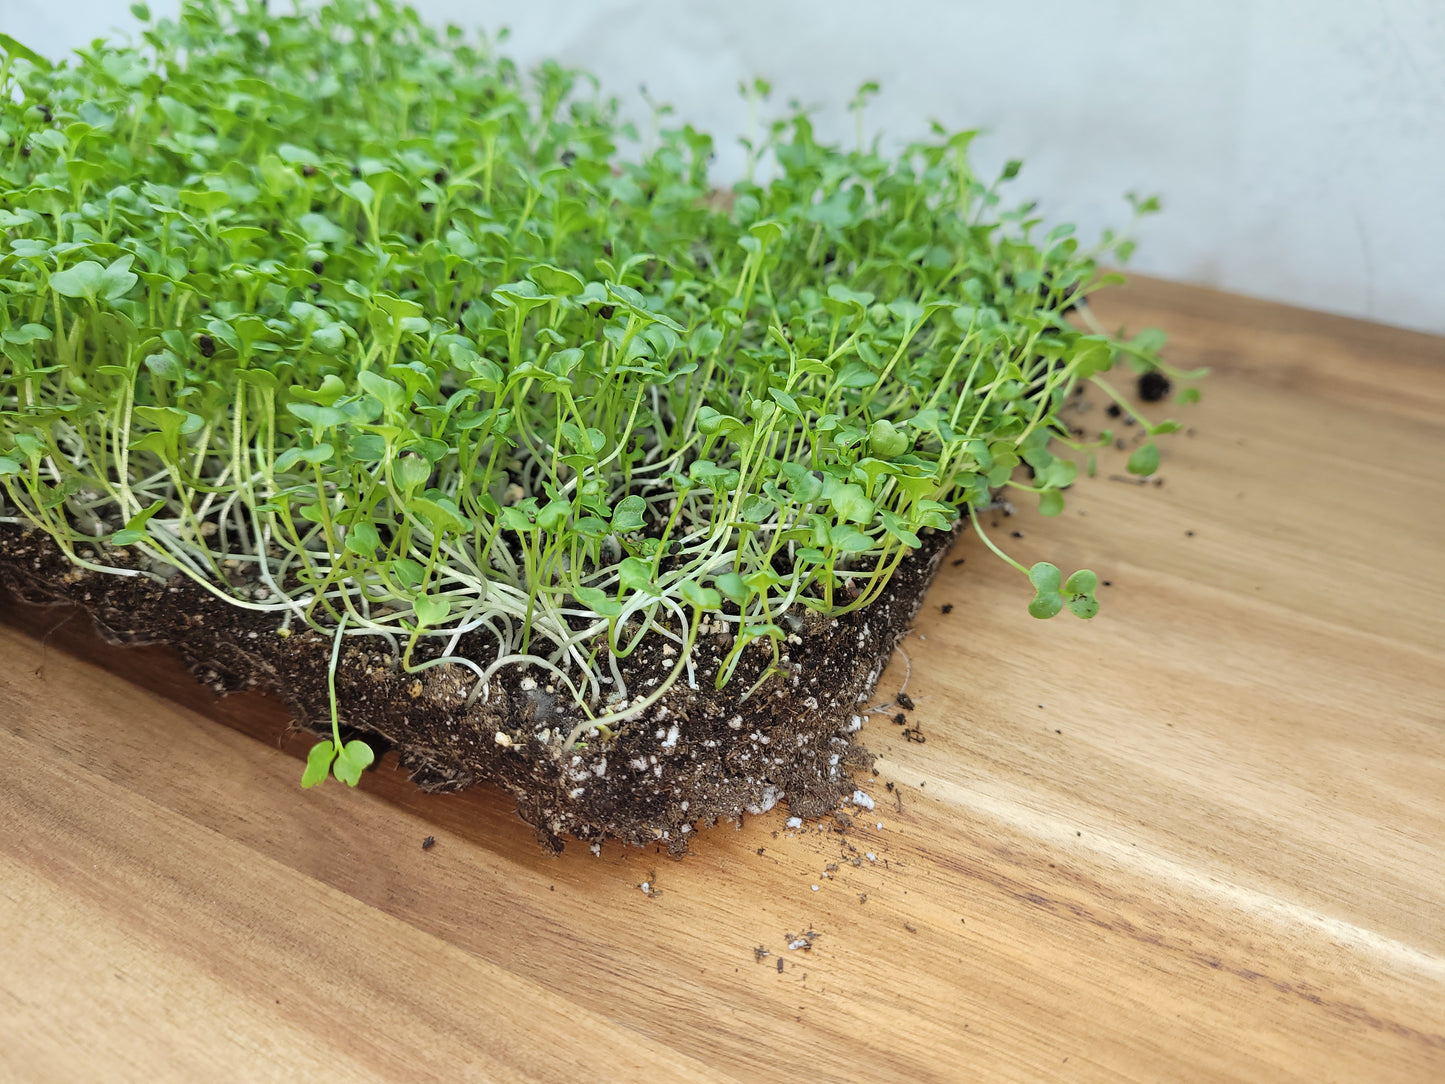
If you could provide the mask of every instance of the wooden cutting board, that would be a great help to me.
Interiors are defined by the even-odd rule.
[[[1107,323],[1166,327],[1175,364],[1211,366],[1202,403],[1173,411],[1191,430],[1165,442],[1161,487],[1120,480],[1122,455],[1079,485],[1059,520],[1022,510],[998,529],[1017,557],[1098,570],[1104,609],[1094,622],[1030,620],[1025,583],[964,537],[879,690],[889,700],[908,676],[915,742],[881,712],[863,729],[879,774],[859,781],[875,803],[849,826],[786,827],[786,810],[701,833],[685,860],[613,846],[546,857],[498,793],[421,796],[385,763],[358,791],[299,789],[301,741],[274,704],[249,696],[216,703],[160,649],[108,649],[65,614],[6,605],[0,636],[0,1079],[13,1080],[308,1079],[962,1081],[985,1080],[1445,1080],[1445,340],[1188,288],[1140,281],[1097,305]]]

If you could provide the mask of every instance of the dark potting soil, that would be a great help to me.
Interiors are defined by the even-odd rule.
[[[568,834],[589,843],[613,837],[638,846],[658,842],[679,853],[696,827],[765,811],[784,801],[794,815],[810,819],[834,811],[853,788],[851,771],[870,766],[872,758],[853,736],[885,662],[906,631],[955,535],[930,531],[921,548],[902,563],[881,597],[865,609],[831,619],[809,615],[787,639],[784,670],[744,696],[773,661],[770,648],[747,649],[725,689],[714,690],[714,678],[732,643],[726,632],[700,636],[694,648],[695,688],[684,677],[642,717],[625,723],[612,739],[566,750],[563,739],[584,717],[564,691],[552,689],[544,672],[505,670],[492,677],[490,695],[465,705],[476,678],[468,668],[446,664],[407,674],[380,637],[348,637],[337,662],[336,689],[344,739],[363,735],[379,754],[390,747],[419,788],[443,793],[490,781],[507,789],[544,844],[559,851]],[[305,628],[280,636],[280,615],[232,606],[185,577],[127,576],[78,569],[41,531],[0,524],[0,581],[29,603],[76,602],[89,613],[102,636],[119,644],[167,643],[177,648],[189,668],[220,694],[254,687],[285,700],[298,727],[330,737],[327,677],[333,639]],[[652,636],[617,665],[632,695],[644,694],[673,668],[668,647]],[[484,633],[471,633],[458,644],[457,653],[478,660],[496,657]],[[101,559],[113,567],[142,567],[131,550],[114,550]],[[428,658],[420,644],[412,662]]]

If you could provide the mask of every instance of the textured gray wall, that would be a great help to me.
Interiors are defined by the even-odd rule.
[[[1146,225],[1133,267],[1152,274],[1438,332],[1445,332],[1445,8],[1441,0],[1213,0],[1207,4],[1058,0],[893,0],[884,4],[857,0],[534,0],[523,4],[476,0],[418,0],[428,20],[513,31],[506,49],[524,64],[549,56],[592,70],[641,116],[638,84],[720,140],[719,178],[740,168],[741,152],[725,153],[747,120],[735,86],[757,74],[772,80],[778,104],[793,98],[821,107],[819,128],[838,139],[852,137],[845,106],[858,84],[870,78],[884,84],[866,119],[896,141],[922,135],[931,117],[955,127],[983,126],[991,134],[974,145],[985,168],[1021,156],[1026,167],[1013,189],[1020,198],[1037,198],[1050,220],[1076,222],[1085,236],[1126,219],[1125,190],[1163,194],[1166,212]],[[127,0],[0,0],[0,29],[52,55],[129,21]],[[156,12],[174,11],[177,0],[152,0]]]

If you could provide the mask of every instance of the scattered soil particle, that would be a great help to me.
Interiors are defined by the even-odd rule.
[[[784,960],[780,956],[777,960],[776,969],[779,974],[783,973],[784,969]]]
[[[428,835],[423,839],[421,846],[423,850],[429,850],[434,846],[436,841],[434,836]]]
[[[945,615],[950,614],[954,608],[954,604],[950,603],[946,603],[941,606],[941,613]]]
[[[1164,373],[1158,370],[1152,370],[1138,377],[1138,396],[1145,402],[1151,403],[1160,401],[1166,397],[1172,389],[1172,383]]]
[[[476,679],[467,668],[441,664],[414,675],[402,671],[380,638],[347,638],[337,666],[336,687],[343,738],[364,737],[378,753],[395,748],[401,766],[424,791],[446,793],[489,781],[508,790],[546,848],[559,852],[566,834],[591,844],[610,838],[682,852],[695,828],[788,804],[791,814],[809,819],[828,815],[853,791],[852,771],[871,767],[872,757],[855,737],[858,715],[875,687],[887,659],[907,630],[955,534],[931,531],[872,606],[834,619],[810,617],[800,623],[787,674],[772,677],[744,699],[772,660],[764,653],[747,653],[725,690],[712,689],[725,650],[711,642],[695,650],[696,688],[681,680],[642,718],[626,723],[612,740],[564,749],[563,738],[582,718],[578,709],[542,693],[524,671],[503,671],[493,678],[489,695],[466,705]],[[330,736],[327,678],[332,637],[300,627],[283,636],[278,615],[234,607],[183,577],[163,578],[130,550],[104,550],[97,559],[114,567],[134,567],[141,576],[95,573],[73,566],[44,532],[0,524],[0,581],[27,603],[77,603],[89,613],[102,637],[115,644],[173,644],[192,671],[220,695],[255,687],[285,700],[299,728]],[[661,643],[646,642],[617,664],[630,689],[642,689],[672,668]],[[481,629],[462,637],[455,651],[477,660],[496,656],[495,642]],[[412,661],[426,662],[427,650],[418,650]]]
[[[911,697],[904,693],[900,692],[895,698],[897,705],[907,711],[911,711],[915,710],[915,704]]]
[[[1109,417],[1116,418],[1122,414],[1122,408],[1116,403],[1111,403],[1107,408],[1106,412]]]

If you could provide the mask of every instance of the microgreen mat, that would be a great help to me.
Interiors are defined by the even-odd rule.
[[[425,27],[411,10],[380,0],[345,0],[279,15],[254,2],[187,0],[178,19],[143,22],[135,46],[98,42],[58,67],[0,35],[0,470],[9,521],[41,527],[77,566],[121,575],[184,576],[235,605],[276,614],[278,634],[309,627],[334,638],[333,671],[343,638],[379,637],[408,672],[447,663],[472,670],[475,700],[503,667],[525,667],[570,693],[592,722],[557,740],[604,738],[694,675],[689,651],[704,619],[734,634],[716,683],[726,685],[749,643],[779,646],[809,610],[828,616],[870,605],[923,533],[973,519],[1008,490],[1055,516],[1087,448],[1059,417],[1066,400],[1089,381],[1134,413],[1103,376],[1122,358],[1141,371],[1161,366],[1155,331],[1127,340],[1094,327],[1081,303],[1129,253],[1128,231],[1083,248],[1067,226],[1045,231],[1031,206],[1006,211],[998,193],[1019,164],[987,184],[967,164],[972,132],[936,132],[894,154],[822,144],[804,113],[774,123],[747,143],[757,175],[720,196],[708,177],[711,137],[659,114],[640,139],[587,77],[549,63],[524,76],[487,41]],[[1034,616],[1095,613],[1094,573],[1017,565],[1032,583]],[[333,695],[333,740],[314,749],[305,778],[355,781],[372,756],[363,742],[341,743]],[[673,670],[645,692],[625,688],[617,662],[650,636],[672,642]],[[486,630],[496,651],[484,659],[456,653],[462,635]],[[1129,459],[1136,474],[1158,467],[1152,441]],[[107,563],[116,546],[139,560]]]

